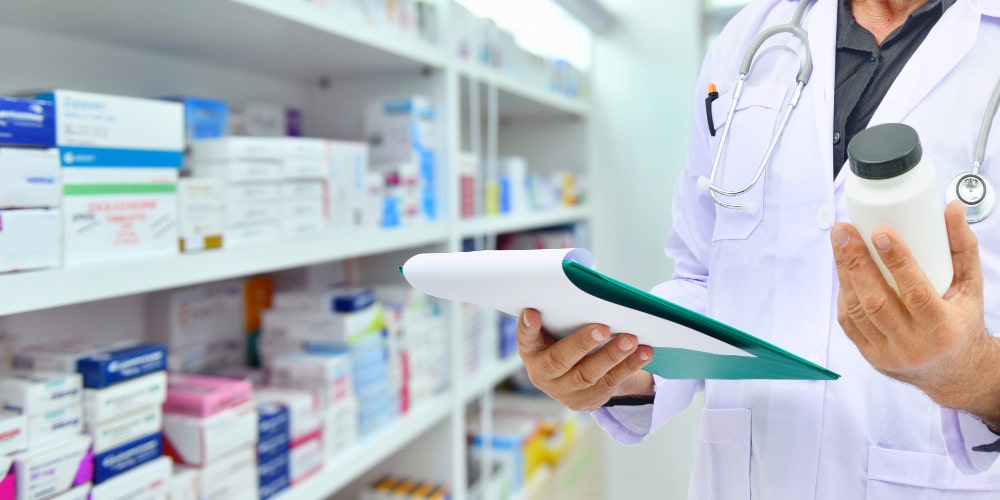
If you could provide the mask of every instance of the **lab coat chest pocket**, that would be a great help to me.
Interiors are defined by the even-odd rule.
[[[873,446],[869,448],[868,463],[867,500],[897,499],[918,500],[995,500],[1000,497],[1000,475],[993,472],[987,472],[976,475],[965,475],[956,469],[948,456],[925,453],[896,450]]]
[[[717,130],[716,136],[710,137],[711,159],[716,157],[724,131],[728,126],[728,135],[716,175],[715,186],[731,191],[742,189],[753,179],[775,132],[778,118],[784,105],[788,87],[777,83],[761,82],[746,84],[729,124],[728,113],[732,100],[732,92],[721,95],[711,106]],[[769,171],[778,165],[773,156],[758,182],[748,192],[735,196],[719,196],[723,202],[752,205],[755,209],[749,210],[736,210],[716,206],[717,217],[712,240],[748,239],[764,217],[764,199],[766,179]]]
[[[750,499],[751,418],[750,409],[734,408],[736,409],[703,409],[701,416],[698,444],[689,495],[689,499],[708,500],[737,500]]]

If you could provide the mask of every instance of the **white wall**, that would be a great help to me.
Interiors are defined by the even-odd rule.
[[[620,17],[620,26],[595,40],[591,142],[591,161],[595,162],[595,179],[590,184],[597,211],[593,248],[601,270],[646,290],[668,278],[673,264],[663,255],[662,244],[670,225],[670,201],[675,178],[684,162],[697,73],[701,62],[701,2],[694,0],[605,0]],[[605,457],[608,469],[608,500],[685,498],[694,450],[699,403],[683,414],[637,447],[625,447],[607,441]]]

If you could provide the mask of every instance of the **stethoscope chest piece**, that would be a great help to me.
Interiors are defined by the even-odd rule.
[[[996,192],[988,179],[977,173],[966,172],[958,175],[950,183],[947,191],[948,195],[948,201],[959,200],[965,206],[966,220],[970,223],[980,222],[988,217],[993,211],[996,205]]]

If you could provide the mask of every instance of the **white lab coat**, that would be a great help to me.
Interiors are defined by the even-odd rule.
[[[737,201],[756,201],[762,208],[754,214],[717,207],[696,185],[698,176],[708,176],[720,135],[708,136],[703,99],[709,82],[717,83],[721,96],[714,106],[715,124],[722,130],[741,61],[751,40],[768,27],[789,21],[798,2],[790,0],[757,0],[739,14],[718,39],[708,55],[698,84],[689,156],[673,200],[674,225],[666,249],[676,262],[674,279],[657,287],[655,292],[771,342],[842,374],[838,381],[658,381],[653,409],[619,409],[595,411],[595,419],[618,440],[632,444],[685,407],[698,387],[706,390],[689,498],[700,500],[787,499],[1000,499],[1000,472],[981,472],[997,457],[968,449],[997,439],[972,417],[939,407],[920,391],[876,372],[842,332],[836,318],[837,281],[829,234],[834,221],[849,221],[843,193],[845,165],[836,179],[832,179],[833,110],[837,0],[816,0],[804,17],[816,67],[761,182]],[[942,16],[891,87],[870,125],[902,121],[920,133],[925,155],[937,165],[941,195],[954,175],[969,169],[984,108],[1000,75],[1000,0],[960,0]],[[717,183],[730,190],[742,186],[752,177],[795,81],[797,57],[789,51],[764,48],[740,102]],[[985,319],[992,333],[1000,335],[1000,212],[973,227],[979,237],[985,276]],[[989,140],[984,172],[1000,188],[1000,118]],[[780,37],[765,45],[803,47],[791,37]]]

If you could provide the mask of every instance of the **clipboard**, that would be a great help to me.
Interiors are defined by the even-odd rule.
[[[589,323],[607,324],[613,333],[624,332],[636,335],[640,343],[653,346],[653,360],[643,369],[667,379],[761,379],[836,380],[840,375],[763,340],[706,316],[624,283],[597,271],[593,255],[586,250],[577,248],[552,250],[517,250],[419,254],[410,258],[399,270],[414,289],[432,296],[484,306],[516,316],[527,307],[541,311],[543,328],[559,338]]]

